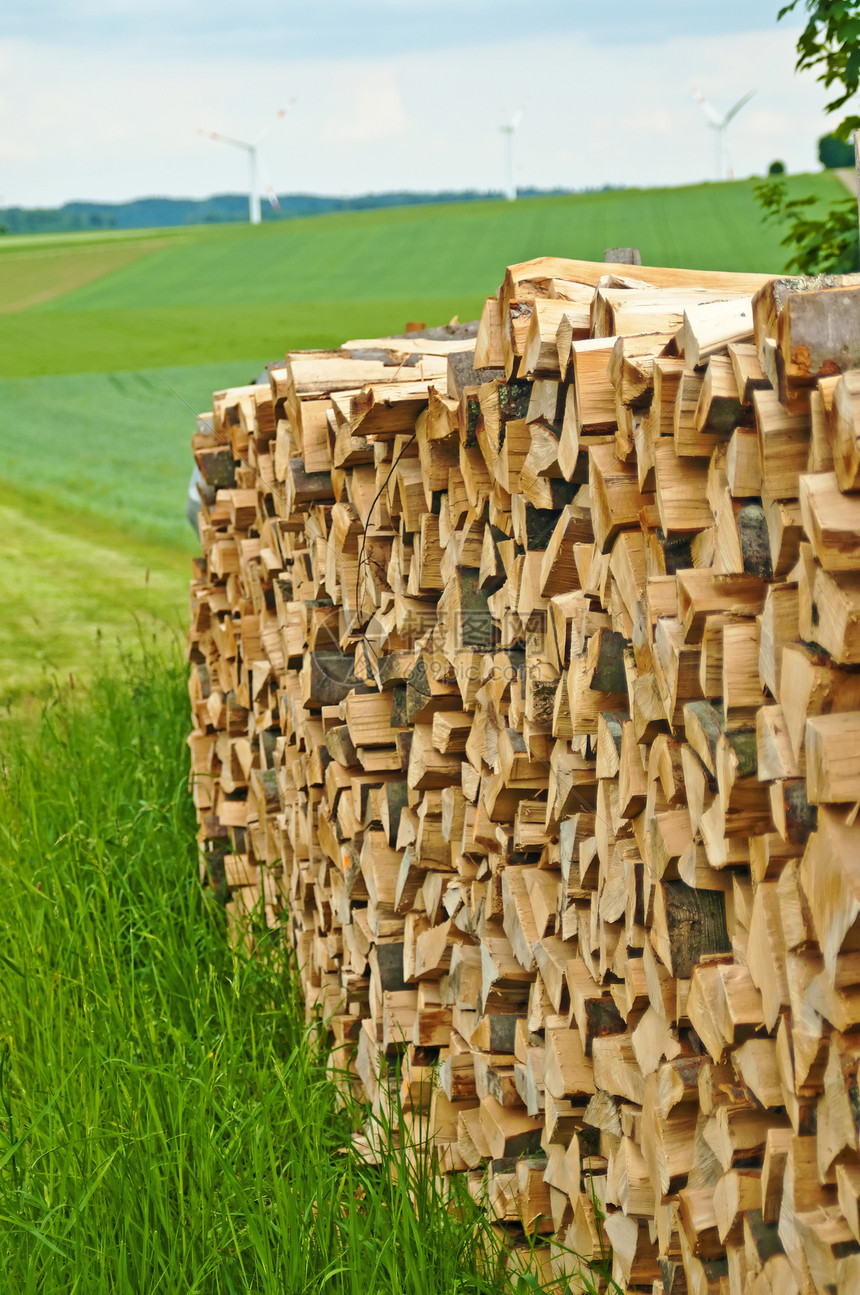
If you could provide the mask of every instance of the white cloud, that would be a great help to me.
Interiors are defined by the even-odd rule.
[[[665,106],[655,104],[643,106],[639,111],[621,115],[612,121],[611,130],[621,134],[632,132],[637,134],[669,136],[677,129],[677,113],[673,113]]]
[[[755,108],[752,104],[750,110],[741,124],[741,128],[745,130],[747,135],[762,141],[770,140],[783,140],[786,132],[786,119],[784,114],[769,108]]]
[[[352,94],[346,97],[342,108],[329,119],[324,130],[324,138],[334,142],[373,143],[403,135],[409,130],[412,123],[404,108],[400,91],[392,68],[383,66],[379,69],[372,69],[361,75]]]

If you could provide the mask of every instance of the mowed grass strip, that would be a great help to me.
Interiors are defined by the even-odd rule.
[[[497,1295],[510,1288],[494,1264],[495,1240],[468,1197],[452,1210],[437,1198],[431,1165],[383,1143],[383,1165],[367,1166],[351,1149],[352,1115],[338,1107],[319,1032],[306,1029],[295,985],[278,948],[252,961],[230,954],[216,900],[198,883],[193,814],[187,791],[185,670],[177,652],[97,679],[83,703],[57,702],[27,739],[6,726],[0,771],[0,1285],[16,1295],[95,1295],[159,1291],[179,1295]]]
[[[638,246],[644,263],[710,269],[779,272],[785,260],[778,228],[763,224],[750,181],[666,189],[609,191],[560,197],[339,213],[257,226],[227,225],[185,230],[152,253],[31,310],[0,316],[0,375],[15,376],[193,364],[280,353],[288,347],[337,344],[347,336],[401,331],[407,320],[421,319],[430,324],[474,316],[484,298],[496,289],[504,265],[543,254],[602,260],[607,246]],[[845,195],[842,185],[829,173],[788,178],[790,195],[812,193],[825,202]]]
[[[114,243],[106,242],[56,247],[49,244],[44,247],[28,245],[7,251],[0,258],[0,312],[16,311],[44,303],[116,270],[161,246],[160,241],[138,240]]]
[[[5,610],[0,622],[0,717],[12,709],[19,720],[33,709],[33,703],[54,691],[57,686],[81,686],[93,670],[156,639],[181,640],[187,623],[190,555],[164,545],[146,545],[129,533],[105,526],[94,527],[28,501],[12,507],[13,493],[6,491],[0,507],[0,602]]]
[[[197,547],[185,516],[187,490],[193,464],[190,447],[196,415],[211,408],[213,390],[256,380],[263,361],[240,359],[224,365],[180,366],[154,370],[56,375],[0,381],[0,449],[4,479],[20,496],[62,514],[112,525],[143,544],[161,542],[190,553]]]
[[[0,505],[0,600],[6,612],[0,623],[0,710],[14,707],[18,715],[29,699],[44,697],[56,680],[86,679],[96,659],[114,659],[121,644],[130,647],[153,635],[185,635],[191,558],[200,545],[187,521],[185,510],[192,461],[189,447],[196,414],[210,406],[212,390],[254,379],[260,368],[250,361],[223,366],[184,367],[134,373],[70,375],[0,381],[0,456],[3,462],[4,489]]]

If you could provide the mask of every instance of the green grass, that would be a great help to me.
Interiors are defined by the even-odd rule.
[[[115,660],[122,647],[151,638],[182,639],[187,622],[190,557],[181,546],[146,544],[124,530],[85,523],[32,500],[23,501],[7,490],[0,505],[0,594],[5,612],[0,622],[0,713],[30,705],[29,699],[45,697],[59,684],[87,680],[95,663]]]
[[[184,511],[191,466],[190,441],[197,413],[211,408],[212,390],[256,380],[262,360],[229,364],[92,374],[53,375],[36,378],[0,379],[0,450],[5,481],[22,496],[48,503],[60,512],[114,525],[139,542],[160,542],[190,554],[196,547]]]
[[[350,1148],[351,1115],[338,1109],[320,1034],[306,1029],[295,985],[278,950],[251,962],[229,952],[216,900],[199,886],[184,741],[187,724],[184,671],[179,655],[126,663],[122,675],[98,677],[81,701],[54,703],[27,741],[5,729],[0,797],[0,1289],[19,1295],[304,1295],[494,1295],[504,1284],[481,1262],[493,1239],[468,1201],[452,1212],[441,1205],[426,1161],[412,1171],[393,1147],[382,1168],[367,1167]]]
[[[184,514],[191,462],[189,444],[195,413],[211,404],[212,390],[250,380],[260,366],[235,364],[124,373],[0,380],[0,453],[4,468],[4,489],[0,504],[0,601],[5,610],[0,625],[0,708],[23,705],[28,697],[44,697],[55,679],[86,678],[95,657],[115,658],[118,644],[137,642],[141,632],[181,637],[186,627],[190,557],[199,547]]]
[[[222,366],[243,361],[255,375],[262,363],[281,357],[287,349],[334,346],[351,337],[384,335],[402,331],[407,320],[416,319],[446,323],[456,313],[463,319],[475,317],[483,304],[484,296],[464,294],[391,300],[234,305],[228,308],[179,306],[43,313],[32,311],[0,316],[0,375],[23,377],[134,371],[174,366],[203,367],[213,363]]]

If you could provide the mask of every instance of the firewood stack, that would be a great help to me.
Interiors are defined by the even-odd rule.
[[[571,1274],[611,1245],[613,1276],[623,1290],[704,1295],[847,1295],[860,1289],[860,923],[860,278],[781,279],[544,259],[510,267],[471,339],[436,333],[347,343],[338,351],[289,353],[266,385],[221,392],[198,424],[194,458],[218,494],[199,522],[203,549],[191,595],[192,779],[204,876],[225,887],[234,939],[280,930],[296,951],[308,1007],[330,1020],[339,1082],[362,1086],[377,1113],[401,1110],[405,1133],[434,1139],[440,1174],[465,1174],[472,1193],[513,1236],[541,1232],[544,1274]]]

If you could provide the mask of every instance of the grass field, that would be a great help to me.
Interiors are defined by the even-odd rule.
[[[504,264],[542,254],[602,259],[605,246],[639,246],[644,263],[721,269],[779,271],[785,259],[775,230],[762,226],[749,182],[659,190],[623,190],[565,197],[344,213],[261,226],[214,226],[164,235],[155,243],[104,242],[105,273],[26,311],[0,316],[0,375],[15,377],[249,360],[258,363],[290,346],[329,345],[349,336],[401,330],[407,318],[441,322],[454,315],[473,317],[485,296],[496,289]],[[18,295],[45,290],[38,264],[32,261],[32,242],[16,250],[17,239],[0,242],[0,272],[15,275]],[[823,198],[845,194],[833,175],[791,178],[792,192],[813,191]],[[57,273],[62,256],[95,255],[92,239],[79,251],[65,243],[55,250]],[[128,251],[130,262],[117,268],[110,259]],[[26,283],[25,257],[34,280],[32,290]]]
[[[44,689],[50,676],[85,671],[97,629],[103,646],[158,624],[174,627],[184,617],[187,558],[193,543],[183,512],[194,413],[209,406],[211,390],[250,379],[288,347],[332,345],[350,337],[400,331],[408,319],[436,323],[475,316],[507,263],[546,253],[601,259],[607,245],[638,245],[646,263],[744,270],[779,270],[784,259],[776,230],[762,225],[749,182],[659,190],[626,190],[553,198],[341,213],[277,224],[0,239],[0,452],[3,464],[4,512],[0,597],[15,609],[0,632],[0,704]],[[794,192],[813,191],[822,199],[843,194],[834,176],[791,177]]]

